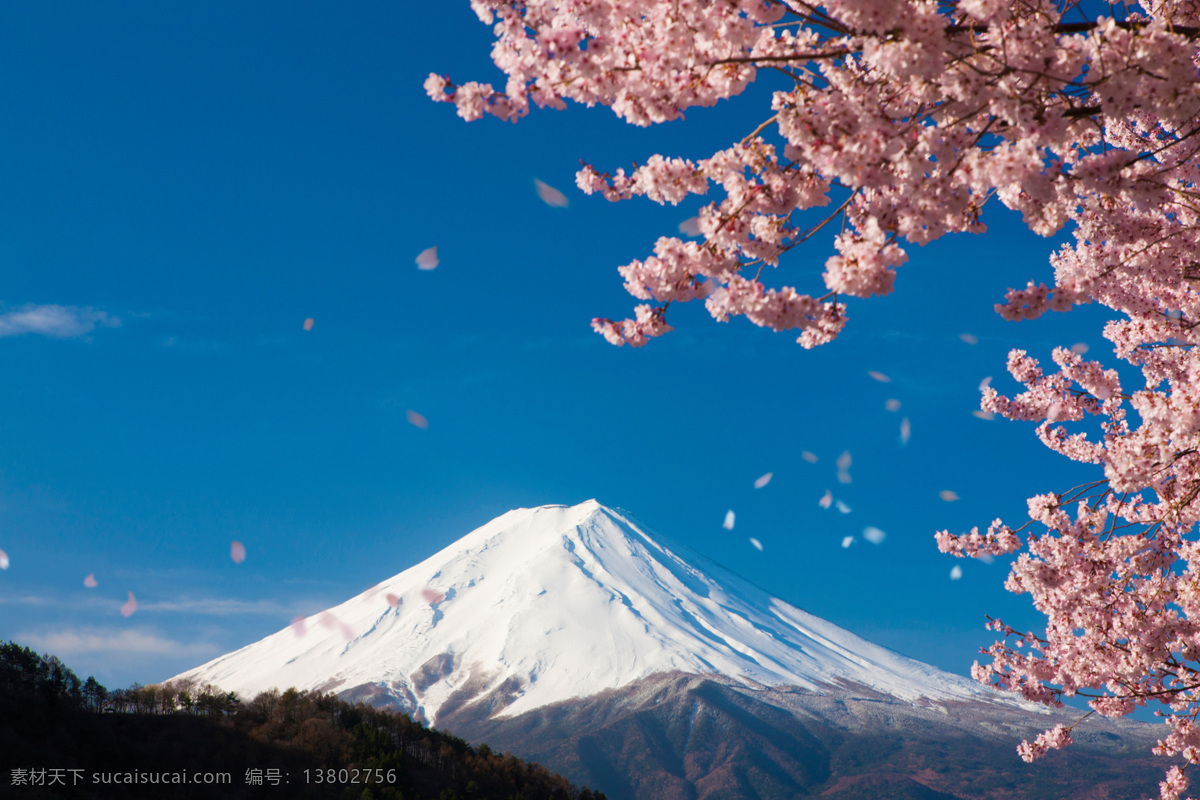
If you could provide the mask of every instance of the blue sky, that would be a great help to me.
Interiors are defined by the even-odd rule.
[[[700,158],[749,132],[767,115],[766,86],[723,106],[650,130],[629,127],[604,108],[537,112],[514,126],[493,119],[467,124],[422,92],[428,72],[502,83],[488,58],[490,35],[466,4],[213,3],[198,6],[30,4],[0,8],[0,429],[0,544],[11,563],[0,575],[0,635],[53,653],[112,687],[158,681],[271,633],[401,571],[510,508],[600,499],[735,570],[786,600],[900,652],[962,674],[992,637],[982,626],[987,612],[1020,626],[1040,622],[1027,600],[1004,591],[1005,564],[956,561],[937,552],[932,533],[985,525],[997,515],[1020,524],[1029,494],[1065,489],[1096,474],[1044,450],[1027,424],[975,419],[981,378],[1011,393],[1003,362],[1013,346],[1047,359],[1052,347],[1083,342],[1102,350],[1097,308],[1013,325],[991,311],[1007,288],[1049,278],[1052,241],[1035,238],[1003,207],[988,208],[989,234],[912,247],[891,297],[851,303],[851,321],[841,339],[814,352],[742,320],[718,325],[697,305],[671,308],[676,332],[639,350],[612,347],[588,329],[592,316],[626,317],[634,306],[615,271],[693,214],[699,205],[610,204],[573,188],[579,158],[611,170],[657,152]],[[831,241],[818,239],[783,264],[777,280],[816,291]],[[537,198],[534,178],[563,190],[571,207],[554,209]],[[420,272],[413,258],[436,244],[441,266]],[[849,450],[853,483],[838,483],[834,459]],[[846,515],[817,506],[827,489],[852,510]],[[862,540],[866,525],[888,533],[879,546]],[[245,543],[245,563],[230,560],[230,541]],[[130,618],[119,612],[130,591],[140,606]],[[407,422],[410,408],[429,419],[426,431]],[[911,441],[898,441],[903,416],[911,419]]]

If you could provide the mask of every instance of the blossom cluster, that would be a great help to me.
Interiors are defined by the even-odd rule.
[[[593,328],[613,344],[641,345],[671,330],[665,319],[670,303],[700,300],[718,322],[739,316],[774,331],[795,331],[806,348],[834,340],[847,322],[849,299],[892,293],[909,248],[952,233],[985,231],[980,215],[993,199],[1020,214],[1030,229],[1046,237],[1067,230],[1073,240],[1049,257],[1054,279],[1010,290],[995,310],[1012,321],[1095,302],[1115,312],[1102,331],[1116,358],[1141,373],[1145,386],[1125,389],[1116,370],[1060,347],[1048,367],[1021,350],[1009,355],[1008,371],[1023,389],[1011,398],[985,386],[980,411],[1035,423],[1038,439],[1061,456],[1098,466],[1093,484],[1031,497],[1027,524],[1014,529],[997,519],[985,533],[937,534],[940,549],[961,556],[1017,555],[1006,586],[1029,596],[1048,621],[1043,635],[1000,627],[1005,639],[988,650],[992,663],[975,669],[976,678],[1050,704],[1070,695],[1086,696],[1096,712],[1118,717],[1150,702],[1163,705],[1169,729],[1161,752],[1200,764],[1192,721],[1200,705],[1200,304],[1200,1],[1160,0],[1101,5],[1105,14],[1088,16],[1082,3],[1055,0],[470,0],[481,20],[495,26],[494,61],[507,77],[503,89],[431,75],[425,86],[433,100],[453,103],[464,120],[489,115],[516,121],[534,106],[605,105],[633,125],[657,124],[735,96],[756,80],[783,79],[743,139],[701,160],[653,155],[628,172],[586,166],[576,175],[579,188],[617,202],[636,197],[672,204],[712,194],[697,216],[698,241],[662,237],[650,256],[619,268],[627,290],[641,301],[632,320],[594,319]],[[836,230],[820,287],[791,285],[776,276],[791,264],[791,252],[830,225]],[[1070,742],[1070,730],[1057,728],[1021,746],[1029,760]],[[1162,798],[1179,798],[1188,782],[1175,768],[1161,785]]]

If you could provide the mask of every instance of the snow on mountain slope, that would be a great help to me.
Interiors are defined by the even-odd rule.
[[[734,574],[678,547],[674,553],[624,515],[592,500],[573,507],[551,506],[507,512],[431,557],[338,606],[295,625],[176,677],[211,683],[247,698],[270,687],[330,690],[379,704],[393,704],[432,721],[448,699],[453,707],[488,697],[496,715],[514,715],[557,701],[588,696],[661,672],[719,673],[751,685],[796,686],[823,693],[857,685],[915,703],[950,700],[1001,701],[994,692],[871,643],[776,598]]]

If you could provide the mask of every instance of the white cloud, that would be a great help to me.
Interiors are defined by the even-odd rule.
[[[193,599],[186,598],[176,601],[167,601],[139,604],[139,610],[143,612],[180,612],[221,616],[248,615],[283,615],[287,613],[281,605],[271,600],[247,601],[225,598],[201,598]]]
[[[22,335],[31,333],[56,338],[77,338],[87,335],[98,327],[120,327],[120,320],[90,307],[78,307],[54,305],[29,305],[0,315],[0,337]]]
[[[29,632],[18,634],[14,639],[40,651],[52,653],[66,660],[73,656],[96,653],[186,656],[200,657],[221,649],[210,643],[184,643],[165,638],[144,630],[68,630],[41,633]]]

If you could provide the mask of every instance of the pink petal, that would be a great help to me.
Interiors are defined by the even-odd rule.
[[[749,541],[751,545],[761,552],[763,549],[761,542],[755,538],[751,537]]]
[[[728,510],[723,523],[722,527],[728,530],[732,530],[734,528],[735,520],[735,515],[733,510]]]
[[[10,563],[8,555],[0,548],[0,569],[4,570],[8,569]]]
[[[565,195],[560,191],[537,179],[534,179],[534,183],[535,189],[540,199],[549,206],[559,208],[565,208],[569,206],[569,201]]]
[[[439,263],[437,252],[437,245],[422,251],[416,258],[415,262],[419,270],[431,270],[436,268]]]
[[[854,536],[845,536],[842,541],[841,548],[849,548],[853,544],[854,540]]]
[[[843,514],[847,514],[851,513],[852,509],[846,503],[841,500],[837,500],[835,503],[835,506],[838,511]]]
[[[83,585],[88,588],[94,588],[98,586],[98,583],[94,576],[94,573],[88,573],[90,574],[84,578]]]
[[[303,331],[312,331],[314,323],[314,319],[310,317],[305,319],[303,323]]]
[[[901,444],[907,444],[911,434],[911,425],[909,420],[906,416],[902,421],[900,427],[900,438]]]
[[[802,459],[811,464],[818,462],[818,457],[814,454],[808,451],[802,451],[800,455]]]
[[[899,410],[901,406],[901,401],[894,399],[888,399],[885,404],[885,407],[888,411],[895,412]]]
[[[329,612],[324,612],[319,619],[320,624],[328,629],[339,632],[347,641],[354,639],[355,635],[352,627]]]
[[[430,588],[426,588],[421,591],[422,597],[431,605],[441,602],[445,597],[445,593]]]
[[[386,593],[385,598],[389,606],[394,607],[399,607],[403,602],[401,597],[393,593]]]
[[[962,333],[959,337],[962,341],[970,345],[975,345],[979,341],[977,337],[969,333]]]
[[[978,391],[982,392],[984,390],[989,387],[993,376],[987,376],[983,379],[982,379],[978,387]]]
[[[293,619],[290,625],[297,637],[303,637],[307,631],[305,618],[302,614]]]
[[[972,411],[973,416],[983,420],[993,420],[995,416],[995,413],[980,410]]]
[[[429,425],[428,420],[422,414],[410,409],[406,411],[406,416],[409,423],[418,428],[423,430],[428,429]]]
[[[695,216],[685,220],[679,224],[678,229],[680,233],[692,237],[700,236],[702,232],[699,226],[699,218]]]
[[[867,373],[871,378],[877,381],[885,383],[891,383],[891,378],[885,374],[877,371],[872,370]]]
[[[240,564],[245,560],[246,554],[244,545],[238,541],[232,541],[230,551],[230,556],[234,563]]]
[[[830,508],[833,503],[833,497],[831,491],[827,490],[818,502],[818,504],[821,508],[826,509]]]
[[[955,565],[950,572],[950,580],[957,580],[961,579],[963,573],[961,566]]]
[[[1073,345],[1070,349],[1073,353],[1080,355],[1086,354],[1089,350],[1089,347],[1086,343],[1080,342]]]
[[[754,481],[754,488],[759,489],[765,487],[771,480],[773,476],[773,472],[768,472]]]
[[[122,606],[120,610],[121,614],[125,617],[131,616],[137,610],[137,602],[134,594],[130,591],[128,594],[128,599]]]
[[[873,544],[877,545],[882,543],[886,537],[885,532],[873,526],[864,527],[863,537]]]
[[[943,490],[938,493],[940,498],[944,501],[949,502],[953,502],[960,499],[958,495],[952,490]]]
[[[847,470],[852,464],[852,458],[849,451],[845,451],[837,458],[836,463],[837,467],[841,470]]]

